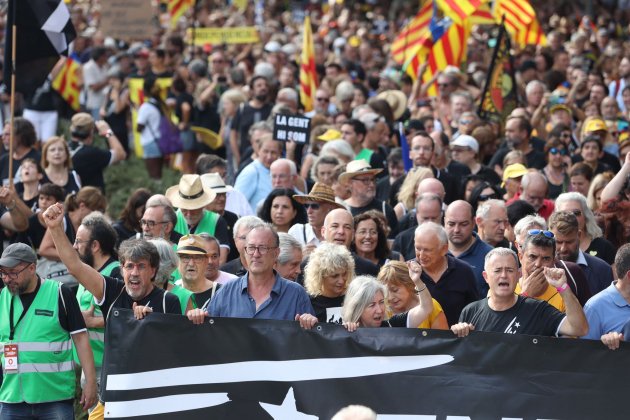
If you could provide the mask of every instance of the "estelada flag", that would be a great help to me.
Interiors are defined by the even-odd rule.
[[[514,68],[510,51],[511,46],[510,42],[510,38],[507,33],[505,25],[502,23],[500,27],[490,67],[479,107],[478,113],[481,118],[485,120],[497,120],[502,122],[509,115],[513,109],[517,107],[518,99],[514,74]]]
[[[318,86],[317,74],[315,65],[314,44],[310,16],[306,15],[304,20],[303,39],[303,46],[300,61],[300,71],[299,75],[300,83],[300,99],[305,112],[313,111],[315,98],[315,92]]]
[[[425,34],[433,15],[433,5],[432,1],[428,1],[421,8],[417,15],[402,29],[400,33],[392,43],[390,52],[393,60],[399,64],[403,64],[413,57],[417,55],[418,51],[423,47],[426,38]]]
[[[81,85],[82,75],[81,67],[77,62],[70,58],[66,58],[62,67],[52,83],[52,86],[60,95],[71,106],[73,110],[78,111],[80,108],[79,98]]]

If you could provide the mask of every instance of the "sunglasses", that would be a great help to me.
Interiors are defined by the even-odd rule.
[[[478,197],[478,201],[486,201],[492,199],[496,199],[499,197],[495,194],[483,194]]]
[[[533,236],[539,235],[541,234],[548,238],[552,239],[554,238],[554,234],[548,230],[532,229],[532,230],[527,231],[528,235]]]
[[[559,149],[554,147],[549,149],[549,153],[553,154],[551,155],[555,155],[559,154],[563,156],[567,155],[567,153],[565,149]]]
[[[320,208],[320,204],[318,203],[306,203],[302,205],[304,206],[304,208],[308,210],[310,208],[314,209],[312,210],[317,210]]]

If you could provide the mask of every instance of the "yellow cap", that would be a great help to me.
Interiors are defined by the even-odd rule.
[[[323,141],[330,141],[335,140],[342,139],[342,133],[339,131],[335,129],[329,129],[321,135],[316,138]]]
[[[503,172],[503,186],[506,180],[521,177],[528,172],[527,168],[522,164],[516,163],[506,167]]]
[[[598,118],[594,118],[592,119],[586,123],[584,130],[585,133],[589,132],[602,131],[608,131],[606,124],[602,119]]]

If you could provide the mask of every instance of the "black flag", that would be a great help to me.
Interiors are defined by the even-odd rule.
[[[503,24],[501,24],[496,42],[496,44],[487,78],[479,107],[478,113],[481,118],[485,120],[496,120],[502,123],[518,104],[518,99],[514,71],[513,61],[510,52],[511,45],[509,36]]]
[[[15,64],[16,78],[16,90],[27,96],[41,86],[58,60],[61,54],[67,54],[69,45],[76,36],[75,30],[70,18],[69,10],[63,0],[9,0],[6,27],[5,62],[5,84],[10,85],[12,54],[12,26],[16,24],[16,60]]]

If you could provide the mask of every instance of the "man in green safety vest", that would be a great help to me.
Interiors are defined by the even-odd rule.
[[[199,175],[191,174],[186,174],[181,177],[179,184],[168,188],[165,195],[170,201],[174,207],[179,208],[176,212],[177,216],[177,222],[174,230],[182,235],[197,234],[204,232],[217,238],[221,244],[220,251],[220,263],[223,264],[227,261],[227,257],[229,253],[229,233],[227,223],[220,215],[204,208],[216,198],[216,193],[208,187],[204,186]]]
[[[54,280],[42,280],[36,273],[37,256],[30,246],[16,242],[5,249],[0,259],[0,275],[6,287],[0,292],[0,338],[3,381],[0,390],[0,419],[74,419],[73,399],[75,395],[75,378],[72,346],[74,342],[86,380],[81,401],[85,410],[96,403],[96,377],[93,358],[83,318],[71,289]]]
[[[100,212],[93,212],[84,218],[76,233],[74,246],[81,260],[98,271],[104,276],[122,279],[119,262],[116,257],[115,246],[117,239],[116,231]],[[94,304],[94,296],[80,283],[76,296],[88,330],[89,342],[93,352],[97,376],[97,385],[100,385],[100,373],[103,361],[105,324],[101,309]],[[79,361],[75,350],[75,363]]]

